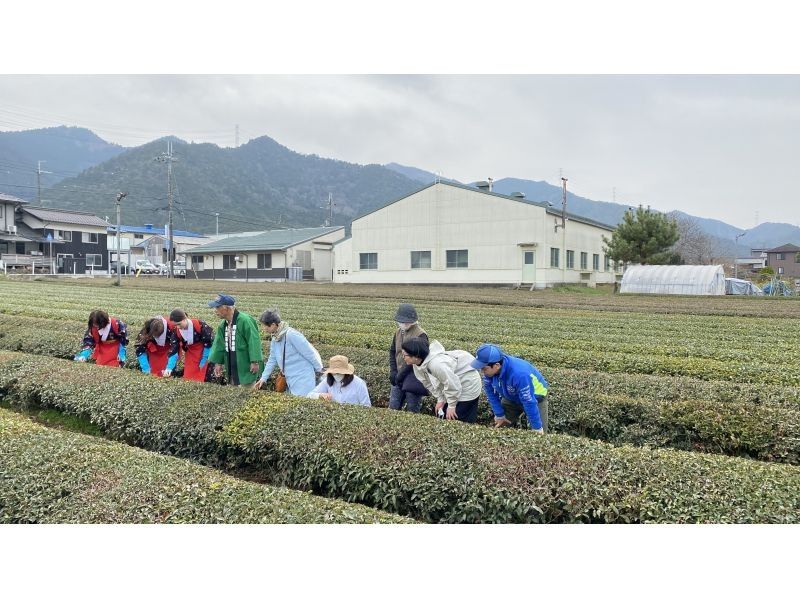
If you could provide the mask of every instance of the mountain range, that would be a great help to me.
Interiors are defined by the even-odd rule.
[[[113,219],[117,194],[124,191],[128,194],[123,203],[123,224],[166,223],[168,187],[165,154],[169,141],[173,146],[172,189],[175,228],[215,233],[218,213],[220,233],[280,226],[300,227],[324,225],[329,219],[329,196],[333,205],[333,225],[349,225],[352,219],[435,181],[437,175],[422,169],[395,163],[362,165],[297,153],[264,135],[236,148],[224,148],[208,143],[188,143],[177,138],[162,138],[131,149],[106,142],[89,130],[72,126],[14,132],[0,132],[0,191],[37,203],[37,162],[43,160],[41,178],[43,206],[89,211]],[[764,223],[746,231],[718,220],[672,212],[693,222],[716,243],[718,255],[749,255],[749,248],[769,248],[789,243],[800,244],[800,228],[789,224]],[[503,194],[523,192],[527,200],[562,205],[562,188],[545,182],[507,177],[493,182],[493,191]],[[612,225],[619,223],[630,205],[589,199],[567,192],[567,212]]]

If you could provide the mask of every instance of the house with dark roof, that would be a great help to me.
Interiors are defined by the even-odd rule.
[[[800,278],[800,251],[800,247],[793,244],[786,244],[772,249],[766,250],[766,265],[772,268],[776,274],[788,278]]]
[[[350,237],[336,244],[334,251],[334,282],[358,283],[455,284],[525,285],[535,289],[567,283],[588,285],[614,283],[621,272],[621,265],[613,264],[605,253],[603,236],[610,237],[615,227],[560,210],[545,202],[530,201],[521,193],[506,195],[492,192],[489,184],[474,187],[446,181],[438,181],[353,220]]]
[[[17,220],[18,232],[31,240],[25,246],[25,254],[43,256],[49,260],[55,273],[66,273],[83,274],[89,272],[108,272],[107,229],[109,223],[91,213],[33,206],[21,206],[17,211]]]
[[[332,280],[333,274],[332,252],[334,243],[344,237],[344,226],[274,230],[265,231],[259,234],[233,235],[178,252],[187,256],[187,278],[248,281],[252,282],[296,280]]]

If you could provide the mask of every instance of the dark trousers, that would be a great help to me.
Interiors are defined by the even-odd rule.
[[[405,404],[406,411],[416,413],[420,412],[422,404],[422,396],[414,393],[403,391],[399,386],[392,386],[390,394],[389,407],[390,409],[401,410]]]
[[[519,403],[513,402],[503,398],[501,400],[501,404],[505,413],[505,417],[511,422],[512,426],[516,427],[518,423],[519,418],[524,411],[523,407]],[[543,432],[547,433],[548,429],[548,397],[538,400],[538,405],[540,416],[542,423]]]
[[[479,397],[470,401],[459,401],[456,405],[456,413],[458,420],[467,423],[476,423],[478,412],[478,405]],[[444,407],[446,413],[447,406]]]

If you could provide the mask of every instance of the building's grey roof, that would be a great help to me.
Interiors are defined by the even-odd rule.
[[[107,229],[109,223],[93,214],[86,212],[71,211],[48,208],[24,206],[23,211],[46,223],[53,223],[74,224],[88,226],[98,226]]]
[[[7,233],[0,233],[0,241],[11,242],[30,242],[34,241],[34,239],[26,237],[20,234],[14,235]]]
[[[131,226],[121,225],[120,228],[123,233],[151,234],[156,235],[166,235],[165,226],[157,227],[153,227],[152,225],[138,226]],[[204,234],[175,229],[173,231],[173,236],[192,237],[202,238],[208,236]],[[110,233],[117,229],[115,225],[111,225],[107,227]]]
[[[787,253],[798,252],[800,251],[800,247],[793,244],[789,243],[773,249],[766,250],[766,253]]]
[[[353,221],[363,218],[388,206],[398,202],[437,184],[446,185],[475,192],[525,204],[540,207],[545,209],[547,213],[559,217],[561,216],[561,211],[551,206],[546,202],[541,202],[529,201],[523,198],[510,196],[488,191],[471,186],[443,180],[437,182],[433,182],[399,198],[391,201],[376,209],[357,217]],[[566,215],[567,220],[584,223],[611,231],[616,230],[614,226],[567,212]]]
[[[348,235],[338,240],[334,242],[333,241],[333,246],[336,246],[343,242],[348,240],[352,238],[352,235]]]
[[[0,202],[14,203],[25,204],[30,202],[19,198],[5,193],[0,192]]]
[[[266,231],[258,235],[248,236],[232,236],[178,252],[185,254],[199,254],[228,253],[248,251],[266,251],[281,250],[345,228],[341,226],[336,227],[327,227],[277,230]]]
[[[54,239],[50,241],[38,230],[33,229],[23,223],[19,223],[17,226],[18,233],[21,237],[25,237],[26,239],[17,239],[20,240],[29,240],[35,242],[42,242],[47,243],[51,242],[54,244],[61,244],[65,241]]]

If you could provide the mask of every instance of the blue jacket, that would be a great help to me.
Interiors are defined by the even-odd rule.
[[[501,398],[521,405],[528,419],[531,429],[540,429],[542,425],[537,402],[548,395],[549,385],[541,373],[530,363],[520,358],[504,354],[504,359],[500,370],[496,376],[489,378],[483,376],[483,387],[495,417],[503,417],[505,413],[501,403]]]

